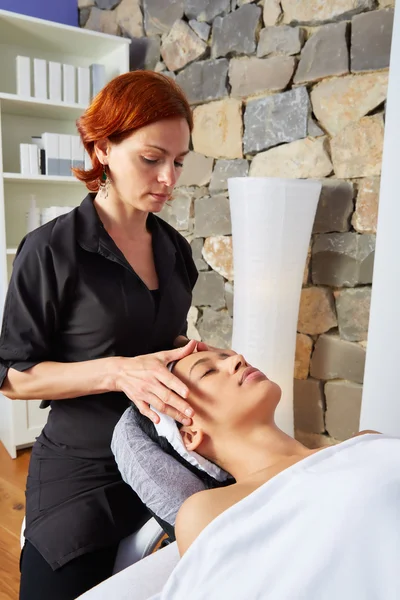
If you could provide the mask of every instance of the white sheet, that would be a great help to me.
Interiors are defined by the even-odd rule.
[[[171,572],[179,560],[179,555],[176,543],[173,543],[116,574],[82,595],[76,600],[148,600],[149,597],[161,591]]]
[[[321,451],[290,467],[214,520],[200,535],[176,567],[162,593],[155,595],[152,600],[259,600],[400,600],[400,439],[368,434]],[[136,598],[133,589],[131,600]]]

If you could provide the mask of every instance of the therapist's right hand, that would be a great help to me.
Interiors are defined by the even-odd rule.
[[[189,391],[186,385],[172,373],[168,370],[167,366],[170,362],[182,359],[195,351],[196,343],[193,339],[183,347],[156,353],[129,358],[122,357],[118,358],[117,374],[115,378],[115,390],[124,392],[136,406],[141,414],[146,416],[155,423],[159,423],[159,416],[151,409],[150,404],[158,411],[166,414],[185,425],[190,425],[194,411],[186,401]]]

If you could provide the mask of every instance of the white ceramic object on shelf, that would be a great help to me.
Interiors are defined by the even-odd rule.
[[[294,434],[293,409],[293,375],[299,302],[306,259],[316,210],[321,190],[321,183],[317,181],[288,179],[243,177],[228,179],[228,186],[231,212],[234,268],[234,311],[232,348],[243,355],[252,365],[261,370],[272,380],[278,383],[282,390],[282,398],[276,412],[276,422],[281,429],[290,435]]]

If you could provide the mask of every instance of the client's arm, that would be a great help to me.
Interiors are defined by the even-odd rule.
[[[130,407],[125,411],[114,430],[111,447],[121,474],[124,481],[129,484],[148,508],[161,519],[174,527],[178,510],[186,499],[205,488],[203,482],[172,457],[166,453],[153,441],[145,434],[136,421],[136,413],[134,408]]]

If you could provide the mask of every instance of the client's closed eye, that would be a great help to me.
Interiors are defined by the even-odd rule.
[[[216,369],[212,368],[209,369],[204,373],[203,374],[200,378],[201,379],[208,375],[212,373],[216,373]]]

